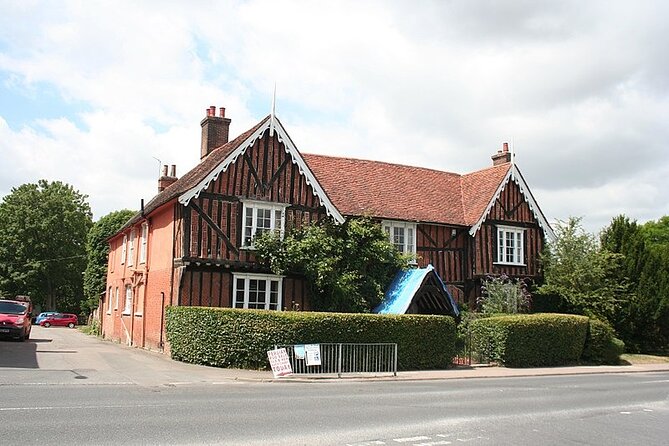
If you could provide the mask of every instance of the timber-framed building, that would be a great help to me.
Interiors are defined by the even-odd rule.
[[[377,219],[397,249],[414,255],[419,266],[432,265],[459,304],[473,304],[480,293],[481,280],[491,273],[533,279],[540,277],[539,256],[546,239],[554,235],[506,145],[491,157],[494,165],[465,175],[383,162],[300,153],[281,122],[271,114],[237,137],[229,141],[229,121],[223,108],[210,107],[201,123],[202,133],[199,164],[178,179],[175,167],[165,168],[158,182],[158,194],[111,238],[106,293],[99,309],[104,337],[140,347],[162,350],[164,346],[164,308],[168,305],[205,306],[280,310],[297,308],[311,310],[308,287],[301,276],[275,276],[256,260],[252,243],[256,234],[267,231],[284,232],[329,217],[340,223],[351,217],[367,215]]]

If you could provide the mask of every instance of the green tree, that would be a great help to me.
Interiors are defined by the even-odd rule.
[[[406,267],[408,259],[397,251],[379,225],[368,218],[351,219],[340,225],[330,221],[319,224],[308,225],[300,229],[289,232],[282,241],[277,235],[263,234],[254,241],[258,258],[267,263],[275,274],[300,274],[305,276],[311,288],[314,308],[320,311],[347,312],[369,312],[381,302],[385,290],[398,270]]]
[[[82,276],[86,264],[85,243],[92,216],[86,195],[82,195],[71,186],[58,181],[39,180],[37,184],[25,184],[13,189],[0,204],[0,292],[8,295],[29,294],[35,303],[48,309],[74,310],[83,297]]]
[[[94,223],[88,233],[86,245],[87,263],[83,282],[85,301],[82,306],[84,310],[89,311],[97,306],[100,294],[105,291],[108,261],[109,246],[107,240],[111,236],[117,232],[136,212],[129,210],[121,210],[110,213],[104,216]]]
[[[542,256],[544,271],[544,283],[538,290],[540,294],[557,296],[568,310],[572,312],[602,319],[616,326],[616,315],[620,308],[628,305],[630,298],[629,285],[623,273],[623,255],[600,249],[600,244],[595,236],[583,230],[580,218],[571,217],[567,222],[560,222],[556,229],[556,240],[550,243]]]
[[[624,274],[628,277],[634,294],[634,299],[630,300],[629,305],[620,309],[616,329],[630,350],[649,352],[669,350],[669,217],[663,217],[656,222],[652,221],[640,225],[622,215],[613,219],[610,225],[601,232],[602,247],[612,252],[623,255]]]
[[[642,227],[643,232],[647,243],[651,246],[657,247],[660,246],[669,246],[669,216],[664,216],[656,221],[647,221]]]
[[[640,311],[643,317],[641,328],[640,345],[641,350],[648,352],[656,352],[669,353],[669,245],[650,247],[638,283],[637,291],[640,302]]]

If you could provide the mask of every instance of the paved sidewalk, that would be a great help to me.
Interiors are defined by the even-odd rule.
[[[343,375],[340,379],[335,375],[296,375],[275,379],[270,371],[227,369],[190,364],[172,360],[168,355],[120,345],[83,334],[77,330],[36,327],[29,341],[24,343],[0,342],[0,385],[112,385],[169,386],[207,385],[255,382],[289,383],[294,382],[324,382],[428,380],[479,378],[498,378],[516,376],[563,375],[572,374],[655,372],[669,372],[669,363],[620,366],[593,366],[538,368],[512,368],[481,366],[466,367],[462,366],[444,370],[418,371],[402,371],[396,376],[389,374],[367,374]]]
[[[395,377],[391,374],[344,374],[340,379],[336,374],[326,375],[293,375],[274,379],[271,371],[218,368],[184,363],[173,360],[167,355],[155,352],[114,344],[116,348],[121,348],[133,356],[152,357],[160,366],[154,368],[150,373],[154,374],[165,366],[171,372],[164,374],[173,379],[170,384],[179,385],[212,383],[217,384],[230,381],[251,382],[325,382],[348,381],[407,381],[482,378],[527,377],[538,376],[616,373],[669,372],[669,363],[625,365],[615,366],[585,366],[526,368],[510,368],[486,365],[460,366],[445,370],[401,371]],[[97,340],[105,345],[109,343]],[[189,379],[184,379],[185,374]]]
[[[561,367],[527,368],[510,368],[484,365],[478,366],[459,366],[451,369],[422,371],[400,371],[396,377],[388,374],[367,374],[343,375],[341,380],[382,380],[386,381],[399,380],[434,380],[480,378],[529,377],[535,376],[570,375],[613,373],[669,372],[669,362],[660,364],[647,364],[612,366],[583,366]],[[269,379],[273,381],[313,381],[334,380],[338,379],[336,375],[314,376],[295,375],[272,380],[271,373]]]

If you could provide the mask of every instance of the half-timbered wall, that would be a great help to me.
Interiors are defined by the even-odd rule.
[[[243,209],[242,199],[248,199],[287,204],[285,220],[286,230],[323,218],[325,214],[325,210],[300,171],[276,136],[270,137],[268,130],[260,139],[232,164],[197,198],[192,199],[187,207],[181,207],[179,216],[182,220],[182,226],[176,236],[182,238],[177,256],[186,260],[206,260],[219,264],[229,264],[255,262],[253,251],[242,247]]]
[[[540,274],[539,265],[539,256],[543,248],[544,241],[543,232],[534,216],[518,186],[515,182],[509,181],[492,208],[486,220],[477,232],[470,249],[470,254],[473,260],[473,269],[472,278],[480,278],[490,274],[505,274],[511,277],[525,277],[534,278]],[[524,266],[506,265],[496,264],[497,240],[497,225],[517,227],[524,229]]]
[[[223,307],[228,308],[233,306],[232,298],[233,290],[232,273],[228,270],[222,270],[220,266],[200,266],[192,265],[187,267],[182,277],[179,301],[179,305],[191,306]],[[305,279],[289,276],[282,279],[282,309],[291,310],[311,310],[308,288]]]
[[[419,265],[423,267],[432,264],[441,278],[449,286],[449,290],[456,300],[460,301],[460,290],[463,286],[466,278],[466,249],[468,236],[468,228],[451,226],[424,224],[418,224],[416,235],[416,247]]]
[[[179,206],[176,218],[179,223],[175,234],[177,245],[176,258],[186,266],[180,285],[179,304],[224,307],[231,307],[232,286],[231,271],[249,271],[270,273],[263,266],[257,264],[253,250],[243,246],[243,199],[288,204],[285,211],[285,231],[325,218],[325,209],[317,198],[282,143],[278,141],[277,136],[270,137],[268,130],[261,138],[232,164],[196,198],[192,199],[188,206]],[[286,277],[283,281],[283,307],[309,309],[306,287],[301,279]]]

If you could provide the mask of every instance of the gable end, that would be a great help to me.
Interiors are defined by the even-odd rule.
[[[344,223],[344,218],[333,204],[317,180],[313,173],[308,167],[301,155],[278,119],[269,119],[245,140],[195,186],[179,196],[178,200],[182,205],[187,206],[192,199],[197,197],[209,187],[210,183],[216,180],[222,172],[225,172],[231,164],[235,163],[237,159],[241,156],[269,129],[271,133],[276,132],[279,142],[284,144],[286,153],[290,154],[292,163],[298,166],[300,174],[304,176],[307,185],[311,186],[314,194],[320,201],[324,207],[327,214],[333,218],[339,223]]]
[[[504,190],[508,182],[512,181],[517,185],[529,208],[540,227],[549,239],[554,240],[556,236],[538,205],[522,175],[514,163],[511,167],[493,195],[486,208],[477,222],[470,228],[469,232],[471,236],[475,236],[477,232],[488,217],[496,201]]]

